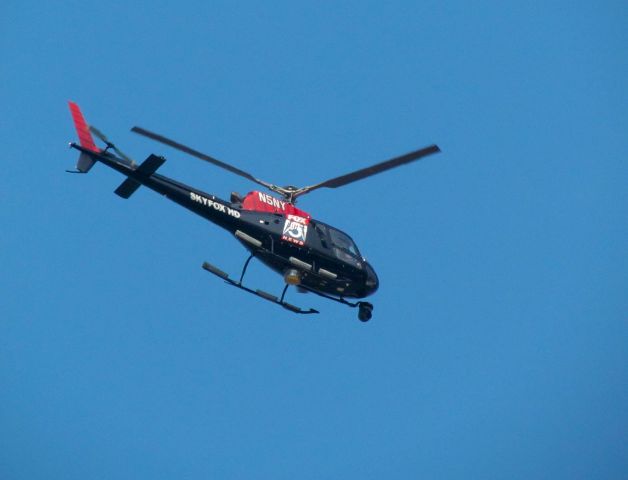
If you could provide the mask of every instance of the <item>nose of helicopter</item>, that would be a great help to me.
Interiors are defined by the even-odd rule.
[[[377,276],[372,266],[367,262],[365,262],[365,269],[367,273],[367,277],[365,283],[365,296],[371,295],[378,289],[379,285],[379,281]]]

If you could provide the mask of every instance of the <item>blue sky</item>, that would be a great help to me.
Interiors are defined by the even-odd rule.
[[[0,138],[4,157],[0,246],[0,479],[323,478],[552,478],[624,478],[628,469],[628,189],[627,6],[621,2],[373,2],[38,2],[9,0],[0,7]],[[289,294],[289,301],[323,312],[303,319],[222,284],[199,267],[205,259],[234,274],[246,258],[245,250],[223,231],[144,188],[127,201],[111,194],[123,178],[99,164],[87,175],[67,175],[77,156],[65,147],[75,138],[66,100],[77,100],[88,119],[137,160],[156,152],[169,158],[160,172],[227,199],[230,191],[248,192],[253,184],[130,133],[133,124],[159,131],[278,184],[307,185],[436,142],[444,153],[339,190],[320,190],[302,199],[299,207],[351,234],[381,280],[372,322],[360,324],[354,311],[309,295]],[[254,264],[248,277],[253,286],[280,292],[282,278]]]

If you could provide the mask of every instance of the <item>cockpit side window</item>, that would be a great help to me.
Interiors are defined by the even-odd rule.
[[[327,234],[328,236],[327,228],[325,225],[317,222],[315,225],[315,230],[317,233],[321,242],[322,246],[325,248],[329,248],[329,246],[327,242]]]
[[[354,256],[359,258],[359,252],[356,245],[350,237],[342,232],[338,230],[332,229],[330,227],[330,235],[333,245],[341,250]]]
[[[357,268],[362,268],[362,264],[360,255],[356,245],[350,237],[342,232],[330,227],[329,230],[329,234],[332,244],[334,253],[337,258]]]
[[[324,248],[331,248],[334,254],[337,258],[358,268],[362,268],[362,260],[358,249],[354,242],[348,235],[325,224],[316,221],[314,228],[318,235]]]

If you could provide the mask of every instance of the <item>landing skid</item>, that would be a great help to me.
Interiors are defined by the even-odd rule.
[[[203,263],[202,268],[222,279],[228,284],[255,295],[263,299],[279,305],[288,310],[298,314],[316,314],[321,313],[314,309],[305,310],[289,303],[284,300],[289,285],[286,284],[280,298],[274,295],[259,289],[254,290],[243,285],[243,279],[249,264],[255,255],[251,254],[246,261],[242,270],[239,281],[232,280],[227,273],[207,262]],[[348,306],[352,308],[358,308],[358,317],[360,321],[366,322],[372,318],[373,304],[361,301],[355,302],[350,302],[341,297],[337,298],[302,285],[298,287],[322,297]]]
[[[280,298],[270,293],[258,289],[254,290],[243,285],[242,282],[247,268],[254,255],[250,255],[245,263],[239,281],[232,280],[227,273],[206,262],[203,263],[202,268],[222,279],[228,284],[255,295],[261,298],[281,306],[288,310],[298,314],[318,314],[319,312],[314,309],[304,310],[285,301],[284,298],[289,285],[285,285]]]
[[[372,318],[372,311],[374,307],[371,303],[367,302],[360,301],[356,302],[350,302],[341,297],[337,298],[315,290],[305,286],[301,285],[300,288],[313,293],[327,299],[346,305],[352,308],[358,308],[359,310],[358,317],[360,321],[365,322]]]

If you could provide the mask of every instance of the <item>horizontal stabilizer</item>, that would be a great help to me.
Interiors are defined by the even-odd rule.
[[[152,154],[137,168],[136,172],[141,175],[147,177],[155,173],[157,169],[161,167],[165,162],[165,158],[161,157]]]
[[[156,172],[157,169],[165,163],[165,158],[151,154],[140,166],[135,169],[133,174],[120,184],[120,186],[113,192],[123,198],[128,199],[142,184],[142,180],[149,177]]]
[[[128,178],[122,182],[118,188],[113,192],[122,198],[127,199],[142,185],[136,180],[132,178]]]

